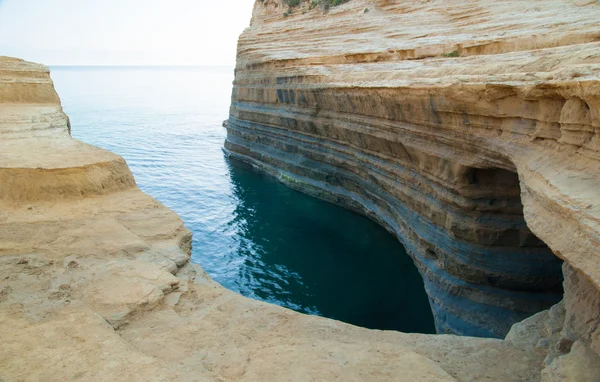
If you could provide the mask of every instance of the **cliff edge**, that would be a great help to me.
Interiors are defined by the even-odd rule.
[[[544,354],[528,348],[526,337],[515,333],[516,342],[451,336],[433,336],[369,330],[322,318],[308,316],[240,296],[211,281],[199,266],[189,263],[191,236],[178,216],[138,189],[125,161],[116,155],[78,141],[70,137],[70,127],[45,66],[0,56],[0,299],[0,379],[5,381],[22,380],[219,380],[337,380],[462,381],[472,380],[539,381]],[[532,321],[528,328],[541,327]]]
[[[600,34],[600,5],[595,1],[580,0],[506,1],[378,1],[355,0],[324,10],[305,1],[292,8],[278,0],[256,1],[252,22],[240,38],[226,145],[227,153],[273,175],[289,186],[363,213],[387,228],[403,243],[422,274],[439,333],[514,339],[514,334],[541,317],[537,312],[553,307],[550,322],[561,322],[559,330],[546,330],[548,338],[531,346],[547,351],[546,365],[559,365],[574,348],[597,361],[600,351]]]

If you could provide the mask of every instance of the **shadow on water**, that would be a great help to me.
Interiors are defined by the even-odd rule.
[[[398,330],[406,332],[435,333],[433,318],[420,274],[400,243],[384,229],[363,216],[288,188],[270,176],[259,173],[248,165],[236,160],[228,160],[233,196],[237,202],[232,223],[239,227],[239,254],[244,260],[239,270],[239,281],[246,286],[240,289],[242,294],[279,304],[301,312],[316,314],[369,328]]]

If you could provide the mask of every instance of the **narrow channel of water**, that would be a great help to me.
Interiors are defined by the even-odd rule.
[[[180,215],[194,235],[193,261],[201,264],[213,278],[224,286],[246,296],[274,303],[302,312],[319,315],[370,328],[429,333],[436,331],[421,277],[400,243],[382,228],[365,217],[290,189],[244,164],[226,159],[221,150],[225,136],[221,123],[228,115],[233,68],[221,67],[191,68],[127,68],[53,67],[51,73],[67,114],[71,117],[74,137],[120,154],[127,160],[141,189],[155,197]]]

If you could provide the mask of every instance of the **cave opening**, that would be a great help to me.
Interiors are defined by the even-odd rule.
[[[469,168],[465,176],[469,185],[483,194],[483,200],[487,200],[489,206],[490,218],[500,215],[504,224],[498,227],[498,231],[492,235],[491,246],[500,247],[512,247],[522,249],[523,258],[520,264],[526,272],[522,278],[506,279],[489,277],[490,285],[500,286],[509,290],[554,292],[562,294],[562,283],[563,279],[561,268],[562,260],[556,257],[550,248],[529,229],[524,217],[519,177],[516,172],[499,168]]]
[[[495,337],[503,337],[512,325],[538,312],[549,308],[561,300],[563,293],[562,260],[557,257],[548,246],[529,229],[525,220],[521,195],[521,186],[517,172],[504,168],[486,168],[464,167],[458,179],[458,193],[468,201],[465,221],[451,227],[451,233],[457,241],[468,242],[475,250],[466,255],[460,253],[444,262],[444,268],[448,273],[469,283],[484,296],[473,294],[482,306],[491,306],[495,309],[505,309],[506,314],[495,313],[494,322],[490,320],[485,324],[481,324],[482,319],[475,317],[476,312],[462,314],[461,318],[470,317],[475,329],[478,324],[488,327]],[[443,314],[441,320],[437,318],[438,333],[449,332],[484,336],[476,329],[460,332],[465,326],[462,321],[460,325],[450,322]]]

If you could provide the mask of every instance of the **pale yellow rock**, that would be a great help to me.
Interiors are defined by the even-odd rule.
[[[567,354],[560,357],[552,363],[550,367],[544,369],[542,376],[542,382],[556,382],[560,381],[579,382],[596,382],[600,381],[600,362],[596,354],[591,351],[590,348],[578,341],[573,344],[571,351]]]
[[[564,263],[564,303],[513,327],[507,342],[544,356],[544,377],[572,380],[592,376],[600,353],[600,29],[600,3],[586,0],[495,1],[445,0],[392,1],[380,0],[353,0],[324,12],[303,2],[284,18],[288,7],[280,0],[255,1],[252,23],[240,37],[226,148],[230,154],[276,176],[287,185],[365,213],[396,234],[402,240],[433,290],[429,295],[442,313],[436,323],[449,331],[490,329],[503,334],[502,322],[493,323],[483,314],[490,306],[505,313],[542,311],[518,294],[537,282],[538,274],[518,280],[521,270],[541,262],[542,256],[526,265],[526,249],[537,235]],[[503,175],[513,173],[515,188],[506,189],[475,180],[485,174]],[[496,264],[491,257],[505,255],[508,263]],[[488,256],[471,256],[482,248],[490,249]],[[520,196],[516,207],[505,201]]]
[[[539,381],[543,357],[499,340],[408,334],[364,329],[331,320],[299,314],[283,308],[245,298],[212,282],[200,267],[189,263],[191,236],[178,216],[138,189],[122,158],[70,138],[67,123],[45,67],[7,58],[0,58],[0,145],[1,149],[0,177],[11,182],[0,182],[0,378],[5,381],[27,380],[61,381],[78,379],[108,381],[188,380],[305,381],[336,380],[393,381]],[[40,120],[50,109],[52,118],[39,125],[26,119]]]

